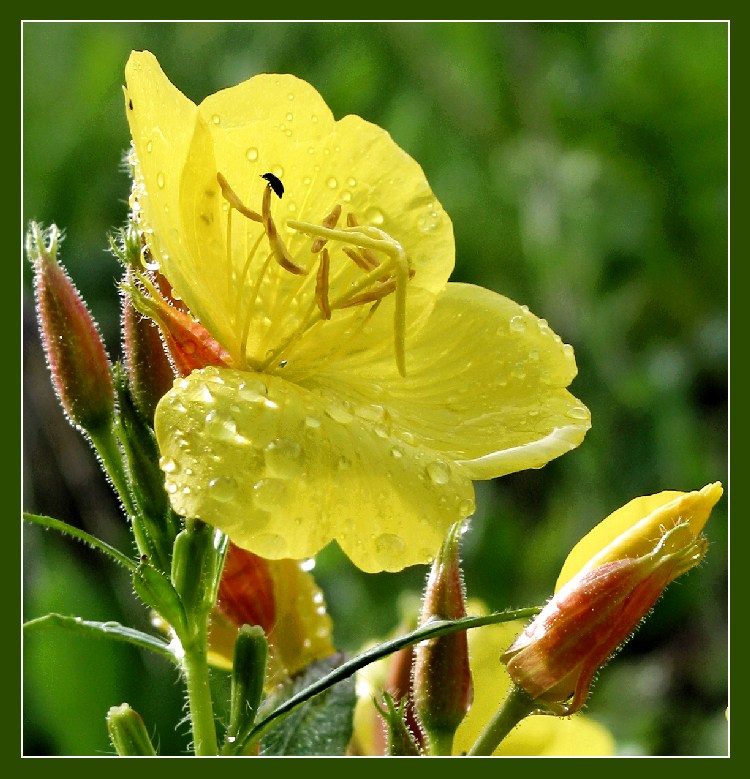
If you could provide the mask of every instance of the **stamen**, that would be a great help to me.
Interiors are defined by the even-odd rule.
[[[341,207],[338,203],[334,208],[322,221],[323,226],[330,228],[335,228],[341,213]],[[328,240],[319,238],[313,242],[311,249],[311,253],[318,253],[323,247]]]
[[[254,221],[262,223],[263,219],[261,215],[245,206],[237,195],[232,189],[221,172],[217,172],[217,179],[224,197],[233,208],[246,217]]]
[[[272,190],[270,186],[265,189],[263,198],[262,209],[264,227],[275,259],[284,269],[296,275],[307,275],[307,270],[299,266],[292,260],[284,243],[278,234],[276,227],[271,215],[271,210],[270,206]]]
[[[399,372],[402,376],[406,376],[405,357],[406,304],[406,290],[411,270],[408,258],[400,244],[388,234],[378,228],[352,226],[336,229],[310,223],[293,220],[288,220],[287,226],[311,237],[342,241],[363,250],[367,249],[383,252],[388,257],[388,261],[378,265],[355,283],[351,285],[347,291],[329,303],[331,309],[343,308],[351,300],[372,287],[374,282],[383,283],[384,274],[393,271],[395,275],[394,284],[395,299],[394,322],[394,340],[395,358]]]
[[[369,264],[371,268],[377,267],[379,264],[379,259],[369,250],[363,247],[361,254],[365,261]],[[347,215],[347,225],[350,227],[358,227],[359,224],[355,214],[350,211]]]
[[[331,309],[328,296],[329,290],[329,276],[330,262],[328,250],[323,247],[320,257],[320,263],[317,276],[316,285],[316,300],[323,316],[327,320],[331,319]]]
[[[342,251],[351,259],[363,270],[367,272],[377,267],[378,262],[374,265],[369,262],[362,254],[349,247],[342,247]]]

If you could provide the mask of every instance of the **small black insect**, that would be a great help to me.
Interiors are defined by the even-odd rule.
[[[268,185],[281,200],[284,191],[284,187],[282,183],[279,178],[272,173],[269,172],[261,175],[261,178],[265,179],[268,183]]]
[[[130,111],[131,110],[133,110],[133,108],[134,108],[132,99],[130,99],[128,103]]]

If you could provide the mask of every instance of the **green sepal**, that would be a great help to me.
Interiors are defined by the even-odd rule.
[[[186,634],[188,627],[186,612],[180,597],[168,576],[147,562],[142,562],[133,573],[133,586],[136,593],[146,605],[158,612],[161,617],[174,629],[178,636],[182,637]]]
[[[406,719],[407,698],[402,699],[397,707],[390,693],[383,692],[384,709],[375,703],[376,708],[383,719],[386,726],[387,738],[387,754],[391,756],[421,756],[422,752],[415,736],[409,728]]]
[[[135,406],[127,384],[127,376],[119,363],[115,366],[114,375],[118,401],[116,430],[124,455],[128,485],[134,508],[133,523],[139,525],[136,531],[136,537],[145,538],[146,548],[140,550],[149,556],[153,564],[165,571],[170,570],[170,555],[175,536],[179,530],[179,520],[172,510],[164,484],[164,475],[159,466],[160,455],[153,430],[145,421]]]
[[[107,715],[107,727],[111,743],[119,756],[156,756],[156,751],[150,739],[144,723],[139,714],[130,707],[126,702],[118,706],[111,707]]]
[[[257,711],[263,695],[268,654],[268,642],[263,629],[259,626],[243,625],[238,634],[234,649],[233,672],[231,684],[231,696],[230,720],[226,735],[226,745],[231,751],[231,745],[242,741],[249,733],[254,725]]]
[[[208,613],[214,606],[217,596],[228,540],[226,536],[200,521],[191,520],[185,529],[180,532],[175,539],[172,558],[171,580],[183,603],[186,612],[196,625],[200,616]]]

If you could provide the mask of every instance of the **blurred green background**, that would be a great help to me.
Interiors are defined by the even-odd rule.
[[[592,410],[593,428],[580,448],[543,468],[478,485],[478,511],[463,548],[467,591],[497,609],[543,603],[572,544],[599,520],[633,497],[666,489],[691,490],[728,477],[728,192],[728,26],[722,23],[24,23],[23,27],[23,219],[56,224],[67,231],[61,257],[101,326],[112,357],[119,356],[117,263],[107,250],[107,233],[125,222],[129,181],[122,161],[129,142],[121,89],[125,62],[131,49],[153,50],[172,81],[194,101],[260,72],[292,72],[319,89],[337,117],[353,112],[384,127],[420,164],[454,224],[457,252],[455,279],[482,284],[526,304],[575,348],[580,373],[572,389]],[[587,712],[610,727],[623,755],[727,755],[728,496],[724,496],[706,529],[711,545],[705,562],[670,588],[637,634],[599,676]],[[24,754],[93,755],[111,753],[104,718],[109,707],[127,701],[141,713],[167,755],[184,753],[188,741],[179,682],[169,667],[126,647],[51,632],[26,638],[24,649]],[[29,270],[24,261],[24,407],[23,508],[61,518],[128,549],[123,519],[92,454],[56,405],[36,332]],[[54,611],[149,628],[125,578],[99,556],[56,535],[26,527],[23,542],[24,618]],[[427,570],[418,567],[398,575],[364,575],[329,547],[315,569],[336,622],[337,645],[348,651],[396,626],[400,592],[419,592]]]

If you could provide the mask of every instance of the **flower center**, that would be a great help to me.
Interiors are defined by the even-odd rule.
[[[260,214],[247,207],[220,172],[216,178],[227,203],[227,257],[230,270],[231,295],[236,300],[235,311],[236,352],[241,366],[267,372],[283,366],[299,344],[311,331],[333,319],[341,320],[352,334],[368,321],[385,297],[394,294],[394,354],[399,373],[405,375],[405,329],[407,284],[414,274],[403,248],[392,236],[377,227],[360,225],[354,213],[346,214],[345,225],[339,226],[343,208],[337,204],[319,223],[289,219],[284,226],[293,233],[285,242],[272,215],[272,197],[283,197],[283,185],[273,174],[267,173]],[[242,229],[234,233],[233,216],[235,212],[243,218]],[[343,348],[344,343],[332,343],[332,353]],[[268,249],[262,248],[265,237]]]

